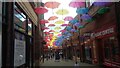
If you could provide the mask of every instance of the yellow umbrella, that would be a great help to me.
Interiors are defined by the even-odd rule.
[[[67,9],[61,9],[57,11],[56,14],[61,15],[65,15],[69,13]]]
[[[62,20],[58,20],[60,21],[56,21],[55,24],[64,24],[64,21]]]
[[[62,29],[60,28],[62,27],[56,27],[53,29],[58,30]]]
[[[59,34],[61,32],[54,32],[54,34]]]

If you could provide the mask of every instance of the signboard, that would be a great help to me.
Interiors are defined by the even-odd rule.
[[[14,52],[14,66],[19,66],[23,64],[25,64],[25,42],[26,41],[20,40],[15,39],[15,43]]]
[[[94,38],[97,37],[95,38],[103,36],[114,33],[115,31],[114,32],[114,27],[110,27],[112,28],[109,28],[105,30],[93,33],[91,33],[91,38]]]

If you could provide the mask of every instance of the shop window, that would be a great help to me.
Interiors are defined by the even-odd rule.
[[[28,19],[28,35],[32,36],[32,21],[31,23],[30,19]]]
[[[119,52],[118,41],[116,37],[110,37],[104,40],[104,47],[105,55],[105,59],[114,61],[115,62],[120,62],[119,59],[120,59]]]
[[[14,25],[15,29],[17,29],[23,32],[25,32],[26,26],[26,15],[22,12],[20,10],[15,4],[14,7]]]

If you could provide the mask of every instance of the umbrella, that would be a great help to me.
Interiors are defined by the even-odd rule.
[[[56,16],[52,16],[47,20],[51,21],[49,20],[54,20],[59,18]]]
[[[76,32],[76,30],[75,29],[71,29],[71,32]]]
[[[54,32],[54,34],[59,34],[59,32]]]
[[[75,23],[74,26],[79,27],[80,25],[79,21],[78,23]]]
[[[59,21],[54,22],[57,24],[64,24],[64,21],[63,20],[59,20]]]
[[[69,21],[74,19],[74,18],[70,16],[66,16],[64,19],[65,21]]]
[[[60,26],[68,26],[68,24],[63,24]]]
[[[110,8],[108,7],[102,7],[104,8],[100,8],[97,12],[99,14],[103,14],[109,11]]]
[[[80,14],[84,14],[88,13],[88,8],[78,8],[76,11],[76,13]]]
[[[42,24],[49,23],[48,20],[41,19],[43,20],[40,20],[41,25]]]
[[[45,5],[47,8],[53,8],[51,9],[59,8],[57,7],[61,4],[58,2],[46,2]]]
[[[43,7],[37,7],[37,9],[36,7],[34,11],[38,14],[43,14],[49,11],[45,8]]]
[[[59,32],[65,32],[67,30],[62,30]]]
[[[71,26],[67,26],[66,29],[67,31],[68,29],[68,31],[72,29],[72,27]]]
[[[50,30],[49,32],[56,32],[54,30]]]
[[[51,27],[56,25],[55,24],[50,24],[47,26]]]
[[[87,14],[83,14],[81,17],[81,19],[86,20],[88,20],[92,18],[91,16]]]
[[[65,9],[61,9],[57,11],[56,14],[61,15],[65,15],[69,13],[69,11]]]
[[[58,34],[57,36],[62,36],[62,34]]]
[[[49,34],[49,32],[44,32],[45,34]]]
[[[56,27],[53,29],[57,30],[61,29],[61,27]]]
[[[69,5],[69,6],[74,8],[85,7],[85,2],[80,2],[72,1],[74,2],[70,2]]]
[[[44,27],[43,29],[42,27],[42,30],[49,29],[48,27]]]
[[[79,21],[75,19],[69,21],[71,22],[69,23],[74,24],[79,22]]]

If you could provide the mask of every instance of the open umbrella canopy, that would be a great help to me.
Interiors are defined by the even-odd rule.
[[[92,18],[89,14],[82,14],[81,19],[86,20],[88,20]]]
[[[72,24],[74,24],[79,22],[79,20],[74,19],[69,22]]]
[[[54,20],[59,18],[56,16],[52,16],[51,17],[50,16],[48,20],[50,20],[48,21]]]
[[[40,24],[50,23],[47,21],[49,20],[46,20],[42,19],[41,21],[40,19]]]
[[[69,21],[74,19],[74,18],[70,16],[66,16],[64,19],[65,21]]]
[[[85,7],[85,2],[72,1],[73,2],[70,2],[69,6],[74,8]]]
[[[68,26],[68,24],[63,24],[60,26]]]
[[[58,20],[60,21],[56,21],[55,24],[64,24],[64,21],[62,20]]]
[[[49,24],[48,27],[52,27],[56,25],[54,24]]]
[[[45,5],[47,8],[53,8],[51,9],[59,8],[57,7],[61,4],[58,2],[46,2]]]
[[[78,8],[76,11],[76,13],[80,14],[84,14],[88,13],[88,8]]]
[[[61,15],[65,15],[69,13],[70,12],[66,9],[59,9],[56,13],[56,14]]]
[[[62,29],[60,28],[62,27],[56,27],[53,29],[58,30]]]
[[[38,14],[43,14],[49,11],[45,8],[43,7],[37,7],[37,9],[36,7],[34,11]]]

